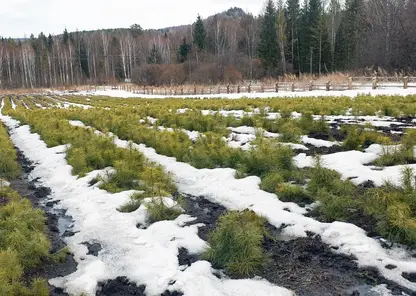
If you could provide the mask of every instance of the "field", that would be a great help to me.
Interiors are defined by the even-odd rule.
[[[28,212],[16,217],[16,229],[25,229],[25,235],[12,236],[11,242],[0,240],[0,261],[15,258],[8,266],[18,265],[19,269],[11,280],[0,265],[0,295],[48,295],[47,288],[51,295],[183,295],[187,296],[212,295],[282,295],[328,296],[333,295],[416,295],[416,95],[366,95],[277,98],[242,98],[233,100],[225,98],[117,98],[89,93],[75,94],[6,95],[1,98],[0,127],[0,226],[7,225],[14,231],[6,208],[20,201]],[[45,211],[46,218],[25,199],[19,197],[27,194],[29,189],[33,191],[32,205]],[[25,243],[25,237],[36,236],[38,244]],[[20,225],[28,217],[33,217],[34,226]],[[59,266],[55,271],[43,272],[45,265]],[[27,260],[31,252],[37,255]]]

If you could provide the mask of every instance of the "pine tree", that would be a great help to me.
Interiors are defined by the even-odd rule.
[[[287,25],[283,0],[278,0],[277,15],[277,20],[276,24],[279,46],[281,58],[281,63],[283,71],[283,74],[286,74],[286,66],[285,51],[287,39],[286,32]]]
[[[299,36],[299,25],[300,9],[299,0],[287,0],[287,33],[288,47],[287,61],[292,64],[295,70],[299,70],[299,44],[298,40]]]
[[[179,63],[182,63],[186,61],[191,48],[191,47],[187,42],[186,37],[184,37],[178,51],[178,59]]]
[[[312,74],[319,71],[319,62],[320,34],[315,33],[318,27],[319,29],[319,22],[322,12],[322,5],[321,0],[309,0],[308,11],[308,17],[309,37],[310,35],[309,42],[309,50],[310,48],[309,57],[309,70]]]
[[[279,46],[277,36],[277,30],[276,25],[277,15],[275,6],[272,0],[269,0],[266,7],[261,26],[259,46],[258,47],[258,54],[262,62],[267,75],[271,75],[272,76],[276,75],[280,57]]]
[[[135,38],[139,36],[143,33],[143,30],[141,26],[137,24],[134,24],[130,26],[130,31],[133,37]]]
[[[162,57],[160,52],[156,45],[157,44],[153,44],[150,54],[148,58],[148,64],[161,64],[162,62]]]
[[[308,0],[304,0],[300,13],[299,19],[298,38],[298,59],[299,69],[300,73],[306,73],[309,69],[310,45],[310,34],[309,19],[308,15],[309,5]]]
[[[194,25],[193,34],[193,42],[197,47],[199,51],[203,51],[205,47],[206,43],[206,33],[204,25],[201,17],[198,14],[197,19],[197,20]]]
[[[54,44],[53,38],[51,34],[48,35],[47,47],[49,52],[51,52],[53,47],[53,42]]]
[[[350,69],[353,63],[355,58],[356,48],[360,38],[362,29],[362,25],[360,13],[361,13],[363,5],[363,0],[346,0],[344,16],[339,28],[335,44],[335,62],[337,70],[346,70]]]
[[[68,43],[69,39],[69,35],[67,30],[66,27],[63,33],[63,37],[62,41],[66,46]]]

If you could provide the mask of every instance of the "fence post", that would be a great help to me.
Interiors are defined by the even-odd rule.
[[[251,93],[251,83],[249,83],[248,86],[248,93]]]
[[[227,94],[231,93],[230,92],[230,85],[228,83],[227,88]]]
[[[351,90],[352,90],[352,87],[353,79],[354,78],[350,77],[348,79],[348,89]]]
[[[404,79],[404,89],[407,89],[408,87],[408,76],[405,76]]]
[[[151,92],[152,96],[154,93],[154,89],[152,87]]]
[[[212,94],[212,86],[210,86],[209,90],[209,94]]]
[[[331,83],[332,82],[328,81],[326,83],[326,91],[330,91]]]
[[[313,89],[313,81],[311,80],[309,84],[309,91],[312,91]]]
[[[198,94],[197,93],[197,90],[195,85],[194,87],[194,95]]]
[[[280,83],[276,82],[275,87],[275,92],[277,93],[279,89],[279,84]]]
[[[240,85],[238,85],[237,88],[237,93],[240,93]]]
[[[294,92],[295,90],[295,84],[296,83],[292,82],[291,87],[291,91]]]
[[[372,82],[372,88],[373,90],[377,89],[377,77],[373,77]]]
[[[181,89],[181,95],[183,95],[184,94],[183,87]]]

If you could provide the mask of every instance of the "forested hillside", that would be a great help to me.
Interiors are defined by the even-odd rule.
[[[245,79],[257,79],[281,76],[287,73],[311,73],[322,74],[337,71],[361,70],[370,67],[376,69],[380,68],[393,72],[407,73],[416,69],[416,1],[412,0],[325,0],[279,0],[267,2],[261,16],[248,15],[238,7],[202,20],[199,15],[194,24],[156,30],[143,30],[138,24],[125,29],[68,32],[55,36],[41,34],[25,39],[16,40],[4,38],[0,41],[0,88],[45,87],[92,83],[106,84],[131,80],[136,83],[157,85],[164,84],[233,82]]]

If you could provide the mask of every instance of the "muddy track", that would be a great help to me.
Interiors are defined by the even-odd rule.
[[[368,268],[359,268],[354,256],[348,256],[336,253],[336,249],[324,244],[319,236],[308,232],[308,237],[292,239],[281,235],[282,229],[278,229],[267,223],[268,230],[272,234],[272,238],[265,238],[263,246],[270,259],[256,275],[266,279],[272,283],[292,290],[299,296],[332,296],[336,295],[349,296],[376,296],[380,295],[369,291],[374,285],[385,284],[396,295],[400,295],[404,292],[412,296],[416,295],[416,292],[411,291],[383,278],[376,269]],[[207,241],[209,232],[214,229],[218,218],[226,212],[225,208],[200,197],[185,196],[183,197],[186,213],[198,218],[190,224],[205,223],[205,227],[200,227],[198,235],[203,239]],[[201,258],[201,256],[189,254],[186,249],[180,249],[178,259],[180,264],[189,266]]]

